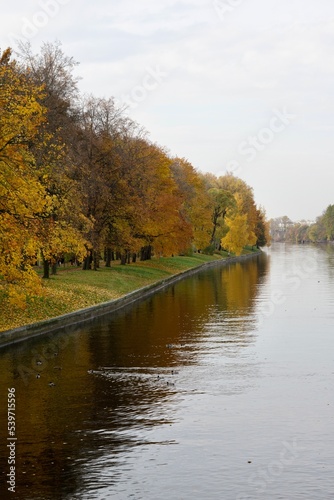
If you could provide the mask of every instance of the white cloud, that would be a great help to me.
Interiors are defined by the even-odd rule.
[[[92,4],[86,0],[70,0],[59,7],[57,15],[51,16],[30,40],[36,51],[43,41],[61,40],[65,51],[81,63],[77,71],[83,78],[80,84],[82,91],[105,96],[144,95],[129,113],[149,130],[153,138],[176,154],[187,157],[196,167],[222,173],[226,164],[236,156],[239,143],[264,128],[274,109],[285,107],[297,116],[293,125],[278,137],[251,163],[237,173],[253,186],[260,199],[268,202],[268,214],[291,211],[290,217],[315,217],[322,203],[333,202],[325,192],[332,181],[332,136],[334,104],[333,90],[334,78],[334,5],[332,0],[322,0],[321,4],[310,0],[251,0],[229,3],[236,6],[221,16],[212,0],[115,1],[97,0]],[[42,7],[42,1],[25,2],[18,0],[15,5],[8,4],[0,20],[0,47],[7,47],[10,34],[22,35],[23,23],[32,22]],[[147,70],[159,67],[167,76],[148,91],[145,87]],[[311,191],[313,185],[318,187],[313,204],[304,195]],[[272,178],[278,187],[287,189],[288,195],[282,197],[279,189],[273,189]],[[284,173],[287,169],[291,172],[288,185]],[[316,170],[318,178],[313,182],[312,175]]]

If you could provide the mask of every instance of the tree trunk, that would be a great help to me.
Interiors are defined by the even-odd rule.
[[[140,259],[141,261],[150,260],[152,255],[152,247],[151,245],[147,245],[147,246],[141,248],[140,257]]]
[[[111,267],[111,261],[114,260],[113,257],[113,253],[111,249],[109,248],[107,248],[106,251],[106,267]]]
[[[121,260],[120,258],[121,262],[121,265],[125,265],[127,260],[127,255],[128,254],[125,253],[121,254]]]
[[[216,229],[216,225],[214,225],[210,240],[210,244],[213,245],[215,244],[215,237]]]
[[[43,275],[43,279],[49,279],[50,275],[50,261],[46,260],[43,260],[43,271],[44,271]]]
[[[89,252],[85,258],[84,257],[83,266],[83,270],[89,270],[91,269],[92,257],[92,253],[90,250]]]
[[[100,262],[98,261],[100,261],[99,256],[100,258],[100,255],[98,251],[94,251],[93,254],[93,267],[94,265],[93,269],[96,271],[99,267]]]

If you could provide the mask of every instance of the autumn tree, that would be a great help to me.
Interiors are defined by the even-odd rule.
[[[285,234],[285,241],[295,243],[303,243],[309,241],[310,241],[308,233],[309,233],[309,229],[310,227],[308,223],[300,221],[295,223],[290,224]]]
[[[98,262],[105,248],[109,257],[113,249],[121,255],[122,263],[128,262],[130,257],[140,253],[142,259],[150,258],[153,247],[158,254],[178,252],[191,244],[191,228],[182,211],[182,195],[173,177],[171,169],[171,160],[163,149],[148,140],[143,130],[125,116],[112,99],[98,99],[90,97],[83,102],[77,145],[80,162],[79,174],[85,201],[85,214],[92,222],[91,232],[87,237],[91,243],[91,258],[94,268],[98,267]],[[87,262],[86,268],[90,267],[91,262]]]
[[[69,135],[72,129],[73,123],[76,119],[78,110],[77,104],[79,97],[78,84],[79,78],[74,75],[75,68],[78,64],[73,58],[66,55],[63,51],[60,42],[52,43],[48,42],[42,44],[40,51],[34,54],[30,43],[21,43],[19,46],[19,58],[20,64],[24,69],[29,78],[36,84],[43,87],[44,91],[41,97],[41,103],[46,110],[46,119],[44,127],[56,142],[71,144],[71,139]]]
[[[192,240],[192,230],[191,225],[183,209],[183,195],[173,176],[172,168],[172,161],[162,147],[141,138],[135,141],[138,148],[135,161],[131,170],[131,179],[129,183],[132,190],[134,205],[136,209],[136,218],[133,233],[141,244],[141,258],[145,259],[150,257],[153,248],[158,255],[166,255],[185,251],[190,247]]]
[[[45,110],[39,102],[43,95],[43,89],[39,86],[34,85],[19,68],[16,62],[11,60],[11,52],[9,48],[1,55],[0,64],[0,219],[0,273],[4,281],[7,295],[12,302],[18,305],[23,305],[27,294],[40,291],[40,283],[32,267],[35,261],[39,246],[38,233],[38,222],[41,214],[47,210],[49,199],[45,190],[38,178],[35,166],[35,159],[30,150],[29,145],[35,138],[45,118]]]
[[[260,232],[260,223],[259,219],[261,216],[255,204],[252,188],[246,184],[246,182],[230,173],[217,178],[212,174],[205,174],[205,181],[213,202],[212,223],[212,233],[211,242],[217,247],[221,245],[225,248],[232,252],[240,252],[243,247],[247,245],[255,245],[257,240],[256,231]],[[265,222],[265,217],[263,213],[263,222]]]
[[[239,256],[246,245],[254,245],[256,242],[256,233],[251,230],[248,218],[248,214],[244,211],[242,198],[238,194],[234,195],[236,199],[237,209],[232,215],[226,218],[226,222],[228,229],[226,235],[222,238],[221,243],[222,247]]]
[[[291,228],[296,224],[286,215],[285,215],[270,220],[270,230],[271,236],[274,241],[282,241],[289,240],[291,232]]]
[[[223,247],[227,249],[230,252],[240,255],[244,247],[247,243],[248,239],[246,236],[248,234],[248,230],[247,215],[239,212],[233,218],[226,220],[229,228],[227,234],[223,237],[221,242]]]
[[[52,264],[55,274],[57,261],[66,253],[72,253],[78,258],[82,260],[86,252],[82,230],[89,224],[82,213],[82,203],[80,187],[75,179],[75,158],[73,158],[71,139],[74,135],[77,114],[75,104],[78,96],[77,81],[73,74],[76,64],[73,59],[65,55],[62,50],[59,42],[54,44],[46,43],[42,45],[40,53],[34,54],[29,43],[20,45],[21,52],[20,56],[21,66],[26,75],[33,83],[43,88],[43,93],[38,100],[45,110],[46,119],[40,128],[36,137],[30,144],[30,148],[35,158],[39,181],[43,185],[48,196],[48,206],[39,221],[40,251],[44,266],[44,277],[49,278],[49,269]]]
[[[122,168],[121,154],[122,148],[122,137],[127,126],[127,120],[115,105],[113,99],[104,99],[88,96],[81,102],[79,125],[76,132],[74,148],[76,152],[77,164],[76,177],[80,185],[84,202],[84,213],[91,225],[86,235],[88,242],[87,246],[88,254],[84,263],[84,269],[98,268],[100,259],[105,246],[110,247],[117,239],[119,223],[119,216],[122,211],[122,206],[128,206],[126,178],[124,176],[125,172]]]
[[[270,245],[271,241],[270,232],[270,225],[266,218],[265,210],[261,207],[256,210],[256,215],[257,215],[255,231],[256,239],[256,245],[258,248],[263,247],[267,245]]]
[[[178,187],[182,201],[181,212],[185,220],[189,223],[192,230],[192,234],[190,243],[196,250],[202,250],[208,246],[210,242],[210,238],[212,231],[211,216],[212,218],[212,201],[207,191],[203,176],[197,172],[190,162],[182,158],[173,158],[171,166],[171,170],[175,181]]]
[[[44,278],[49,277],[50,270],[64,254],[73,254],[83,261],[85,269],[92,268],[97,269],[103,254],[110,265],[112,253],[117,253],[123,264],[139,256],[144,260],[154,255],[168,255],[187,252],[192,249],[204,249],[210,244],[218,249],[221,243],[232,252],[240,253],[243,245],[268,242],[267,225],[264,212],[256,208],[252,190],[245,182],[231,174],[217,178],[212,174],[200,175],[186,159],[170,156],[166,149],[150,141],[145,130],[126,116],[112,98],[80,97],[74,72],[77,62],[64,54],[60,44],[43,44],[39,54],[34,54],[29,44],[21,45],[18,61],[12,60],[10,49],[0,55],[0,265],[1,285],[12,302],[23,305],[27,294],[40,292],[41,283],[32,267],[38,257],[42,257],[44,264]],[[334,238],[331,232],[332,214],[329,208],[321,219],[328,238]]]
[[[212,230],[211,234],[210,243],[218,249],[221,243],[221,239],[224,237],[228,230],[228,226],[226,223],[226,217],[229,216],[231,217],[236,211],[237,207],[236,200],[233,194],[225,189],[221,189],[213,187],[209,189],[208,193],[212,201]]]
[[[230,173],[218,178],[217,182],[220,188],[231,192],[237,200],[238,212],[247,216],[247,227],[244,234],[245,240],[245,245],[254,245],[256,242],[256,238],[255,231],[257,223],[257,208],[254,199],[253,189],[244,181]]]

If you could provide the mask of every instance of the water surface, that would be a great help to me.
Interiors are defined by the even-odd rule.
[[[242,500],[247,499],[322,500],[334,497],[334,413],[333,402],[334,368],[334,257],[332,247],[291,246],[275,245],[263,255],[246,262],[205,271],[178,283],[142,303],[73,331],[38,339],[0,351],[1,403],[0,453],[1,497],[29,500],[66,499],[100,500],[104,499],[165,500]],[[7,388],[16,389],[16,496],[6,491],[7,457]]]

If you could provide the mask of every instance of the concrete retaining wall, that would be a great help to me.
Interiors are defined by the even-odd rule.
[[[253,257],[259,254],[259,252],[237,257],[235,257],[208,262],[199,266],[169,277],[161,281],[149,285],[134,291],[121,298],[106,302],[40,322],[22,326],[12,330],[5,331],[0,333],[0,348],[7,345],[23,341],[38,336],[57,332],[69,327],[79,325],[84,322],[89,322],[96,318],[116,311],[130,304],[146,299],[158,291],[187,277],[197,273],[201,270],[219,266],[228,265],[232,263],[239,262]]]

